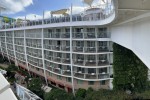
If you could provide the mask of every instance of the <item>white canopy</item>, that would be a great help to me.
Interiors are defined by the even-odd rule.
[[[60,9],[62,10],[52,11],[51,14],[61,14],[66,15],[68,10],[69,9]]]

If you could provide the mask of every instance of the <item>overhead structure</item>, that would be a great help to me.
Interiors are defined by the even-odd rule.
[[[91,6],[94,0],[83,0],[83,2],[90,6]]]
[[[51,12],[52,16],[53,14],[58,15],[68,15],[67,11],[69,10],[67,9],[61,9],[59,10],[53,11]]]

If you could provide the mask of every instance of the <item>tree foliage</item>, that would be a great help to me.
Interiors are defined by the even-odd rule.
[[[76,93],[75,96],[78,97],[84,98],[86,95],[86,90],[84,89],[79,88]]]
[[[44,92],[41,88],[42,86],[42,81],[38,78],[31,78],[33,79],[29,82],[28,87],[28,89],[32,91],[32,92],[36,94],[40,97],[43,98]]]
[[[54,89],[48,93],[45,94],[44,99],[45,100],[74,100],[74,96],[71,94],[70,94],[63,90],[58,89]]]
[[[113,47],[114,49],[114,54],[113,58],[114,62],[113,61],[114,78],[113,83],[114,89],[119,90],[127,90],[136,91],[140,91],[144,89],[145,89],[147,81],[148,69],[138,57],[131,51],[119,45],[114,43]]]

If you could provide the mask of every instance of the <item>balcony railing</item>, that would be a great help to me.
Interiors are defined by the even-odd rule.
[[[74,72],[74,76],[78,78],[87,79],[103,79],[110,78],[110,75],[106,73],[107,74],[97,73],[83,73],[79,71],[80,72]]]
[[[107,60],[103,60],[105,59],[101,60],[97,60],[93,59],[89,60],[79,59],[73,59],[73,63],[74,65],[83,66],[104,66],[109,65],[109,61]]]
[[[38,48],[42,48],[42,45],[40,44],[35,43],[31,43],[27,42],[26,44],[28,45],[26,46]]]
[[[88,39],[103,38],[109,38],[110,37],[110,33],[108,32],[73,32],[73,34],[72,38],[75,39]],[[66,33],[68,32],[58,32],[46,33],[45,31],[44,36],[44,38],[56,38],[60,39],[65,38],[69,39],[70,37],[70,32]]]
[[[44,37],[45,38],[70,38],[70,33],[64,32],[66,33],[62,32],[55,32],[51,33],[43,33],[45,34]]]
[[[1,28],[2,29],[16,28],[20,27],[29,26],[34,26],[38,25],[47,24],[60,23],[69,22],[71,21],[70,18],[72,18],[72,23],[73,22],[86,21],[94,21],[103,20],[109,17],[114,13],[115,9],[112,8],[113,4],[111,3],[108,4],[109,3],[103,4],[102,4],[98,6],[100,10],[101,9],[103,11],[99,12],[101,11],[94,11],[96,12],[91,14],[91,12],[86,12],[86,14],[90,15],[88,16],[84,16],[80,14],[72,15],[72,17],[70,15],[57,17],[52,17],[47,19],[41,20],[35,20],[29,21],[31,20],[25,20],[19,23],[18,22],[14,22],[10,24],[6,23],[3,24]]]

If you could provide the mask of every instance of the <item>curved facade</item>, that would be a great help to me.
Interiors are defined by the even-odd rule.
[[[47,84],[51,84],[60,88],[62,88],[68,91],[73,91],[79,88],[84,88],[86,89],[90,87],[97,89],[103,88],[107,89],[111,89],[112,87],[113,71],[112,67],[113,59],[112,60],[113,54],[112,43],[110,37],[110,28],[106,25],[114,20],[115,16],[113,9],[106,10],[102,11],[97,11],[93,13],[88,12],[88,14],[84,16],[79,15],[75,15],[63,17],[46,19],[33,21],[29,21],[25,20],[24,23],[7,24],[3,25],[0,31],[0,42],[1,54],[6,57],[10,60],[15,62],[15,64],[28,71],[33,75],[39,76],[43,78]]]

